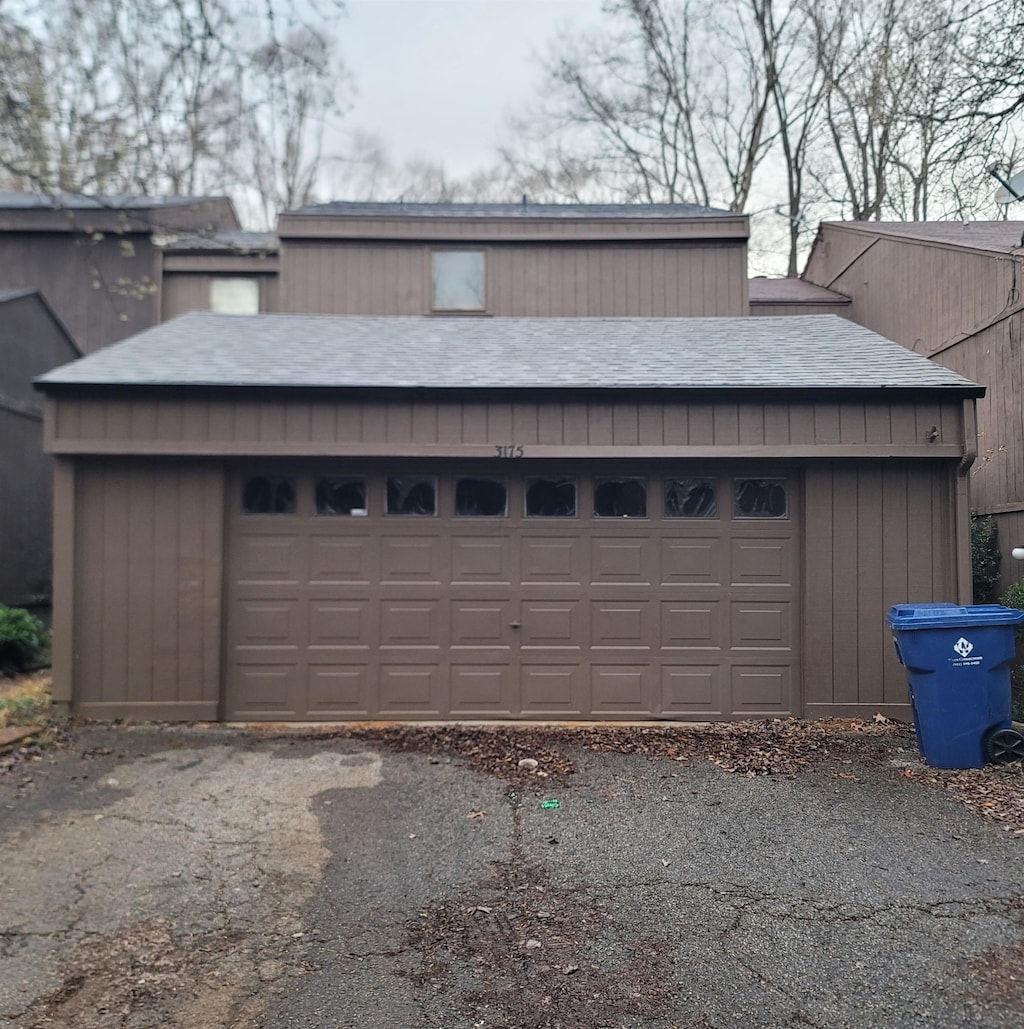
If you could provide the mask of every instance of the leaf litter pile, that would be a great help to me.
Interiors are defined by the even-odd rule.
[[[913,727],[876,714],[872,720],[834,719],[815,721],[775,719],[701,725],[603,726],[560,726],[357,725],[331,730],[326,735],[377,742],[397,751],[426,753],[434,759],[459,759],[479,771],[501,778],[513,786],[538,778],[565,778],[576,772],[572,750],[624,753],[678,762],[706,759],[728,773],[746,776],[791,776],[829,761],[848,767],[858,760],[885,766],[896,755],[917,755]],[[905,767],[899,774],[922,784],[946,789],[952,797],[981,814],[1002,823],[1005,829],[1024,836],[1024,769],[1020,763],[961,771],[936,770],[919,761],[917,767]],[[860,781],[852,769],[836,771],[838,778]]]

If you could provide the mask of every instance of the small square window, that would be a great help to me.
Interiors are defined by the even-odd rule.
[[[576,481],[571,478],[558,478],[528,477],[526,481],[525,512],[528,517],[574,517],[576,513]]]
[[[432,252],[432,310],[437,311],[484,311],[486,306],[485,294],[484,252],[478,251],[443,250]]]
[[[262,475],[249,477],[244,481],[242,501],[244,514],[293,514],[296,510],[296,491],[294,478]]]
[[[315,492],[316,514],[321,515],[334,515],[365,516],[367,512],[367,500],[366,481],[361,478],[338,476],[317,478]]]
[[[642,518],[647,516],[647,489],[645,480],[636,478],[594,478],[594,515],[598,517],[625,517]]]
[[[788,515],[786,479],[768,479],[745,479],[737,478],[734,482],[734,516],[738,518],[784,518]]]
[[[666,479],[665,484],[664,515],[670,518],[717,518],[717,500],[714,480],[707,478],[692,478],[690,479]]]
[[[492,477],[476,477],[467,476],[455,478],[455,516],[484,517],[503,517],[507,515],[507,482],[504,478]]]
[[[239,315],[252,315],[259,314],[260,308],[259,283],[256,279],[238,278],[217,278],[210,281],[210,310],[215,313]]]
[[[386,512],[391,515],[431,516],[436,514],[437,481],[435,476],[396,476],[387,478],[386,487]]]

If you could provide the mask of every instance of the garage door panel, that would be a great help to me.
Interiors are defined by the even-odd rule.
[[[350,538],[333,534],[329,535],[314,535],[310,540],[310,581],[314,583],[354,585],[367,585],[377,578],[377,549],[375,541],[367,535]]]
[[[529,716],[577,716],[584,713],[587,690],[584,667],[578,663],[567,664],[543,663],[524,660],[521,666],[520,678],[522,699],[520,713]]]
[[[297,640],[302,638],[301,604],[297,598],[283,598],[274,600],[254,599],[241,599],[237,605],[236,642],[239,647],[285,646],[294,651],[298,648]]]
[[[261,654],[255,664],[249,664],[244,659],[237,663],[233,683],[233,694],[230,699],[232,717],[290,717],[302,713],[304,700],[301,680],[301,667],[295,663],[295,654],[277,656],[288,659],[280,663],[274,663],[274,655]]]
[[[719,717],[728,710],[729,681],[728,668],[720,664],[664,664],[661,669],[660,712],[664,715],[676,714],[681,716],[697,714],[710,717]]]
[[[648,538],[634,538],[630,539],[599,537],[591,540],[591,582],[596,585],[618,585],[622,584],[649,585],[653,582],[656,574],[657,562]]]
[[[791,604],[787,602],[754,602],[738,601],[731,604],[731,645],[733,650],[767,649],[772,650],[789,650],[792,645]]]
[[[445,557],[447,540],[440,536],[412,536],[386,537],[380,541],[381,569],[380,579],[382,583],[424,583],[439,586],[443,578],[446,565]]]
[[[688,537],[674,534],[662,539],[660,548],[661,562],[660,581],[666,585],[682,585],[720,586],[728,580],[728,556],[727,541],[721,538],[701,536]]]
[[[515,574],[515,547],[513,539],[506,536],[501,538],[459,535],[452,538],[452,565],[451,580],[453,584],[483,583],[511,585]]]
[[[380,602],[380,645],[382,649],[416,647],[437,650],[441,649],[442,606],[439,600],[409,600],[385,599]]]
[[[344,718],[367,717],[373,714],[374,708],[371,670],[369,664],[357,664],[311,663],[309,667],[307,704],[308,712],[322,718]]]
[[[370,607],[367,597],[335,601],[314,599],[309,602],[309,624],[308,639],[310,647],[339,647],[361,649],[369,648],[371,638]]]
[[[761,661],[754,665],[736,665],[732,667],[731,682],[732,689],[731,708],[733,713],[749,715],[782,715],[791,713],[792,672],[789,665],[767,666]]]
[[[456,650],[466,648],[487,648],[509,650],[511,645],[512,623],[514,619],[514,605],[512,599],[481,600],[466,599],[452,601],[450,605],[451,631],[451,647]]]
[[[609,648],[624,648],[650,650],[654,643],[654,633],[650,621],[651,603],[646,601],[599,600],[590,602],[591,648],[597,650]]]
[[[527,585],[539,583],[566,584],[577,585],[585,581],[586,561],[585,541],[578,537],[545,537],[525,536],[521,542],[522,583]]]
[[[516,707],[512,702],[516,692],[513,671],[508,662],[500,664],[472,663],[453,661],[450,667],[451,713],[461,717],[507,717],[516,713]]]
[[[791,539],[733,539],[731,546],[731,582],[735,585],[762,585],[787,586],[791,585],[793,563]]]
[[[593,664],[590,670],[590,709],[596,717],[641,717],[652,714],[653,683],[655,676],[655,669],[646,664],[621,665],[609,664]]]
[[[586,644],[582,639],[583,627],[581,623],[583,614],[581,601],[574,599],[524,599],[520,605],[521,615],[520,641],[523,648],[553,648],[579,650]]]
[[[261,534],[240,539],[235,557],[235,577],[240,584],[253,583],[297,583],[305,577],[305,550],[304,541],[296,537],[282,534]]]
[[[660,607],[660,647],[669,650],[690,650],[721,651],[725,636],[727,606],[721,600],[662,600]]]
[[[447,710],[447,694],[442,666],[438,663],[412,663],[382,662],[379,669],[379,713],[385,717],[437,717]]]

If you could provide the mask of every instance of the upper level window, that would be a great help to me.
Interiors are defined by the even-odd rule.
[[[482,251],[441,250],[432,252],[432,310],[437,311],[485,311],[485,278],[484,255]]]
[[[258,314],[260,309],[259,284],[256,279],[240,278],[216,278],[210,281],[210,310],[215,313],[247,315]]]

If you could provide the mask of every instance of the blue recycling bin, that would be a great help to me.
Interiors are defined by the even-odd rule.
[[[988,740],[993,734],[1011,727],[1011,668],[1015,659],[1015,627],[1024,620],[1024,612],[997,605],[958,606],[950,603],[902,604],[889,609],[885,620],[892,630],[895,649],[906,673],[918,747],[925,761],[934,767],[951,769],[980,768],[986,763]]]

